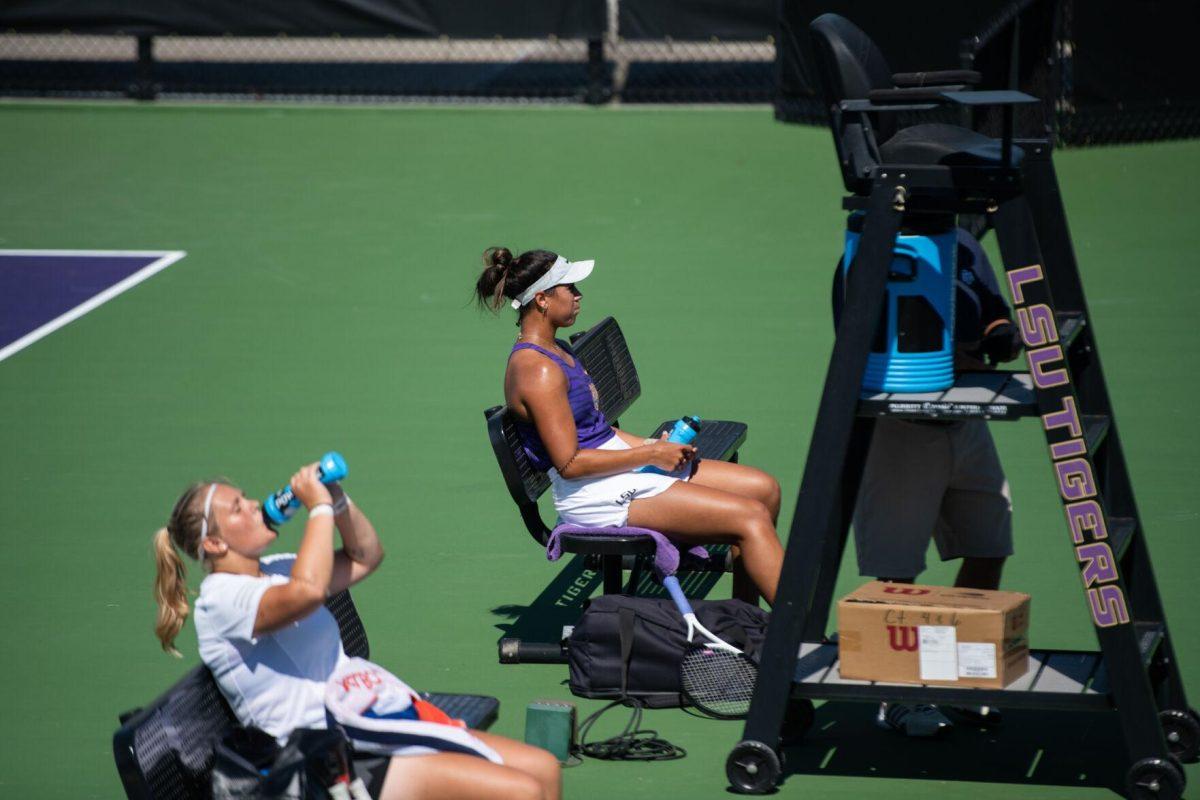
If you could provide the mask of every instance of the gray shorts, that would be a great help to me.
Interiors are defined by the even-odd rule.
[[[860,575],[872,577],[914,578],[925,569],[925,553],[932,537],[942,560],[969,557],[1001,558],[1012,555],[1011,494],[986,422],[974,420],[929,424],[884,417],[877,420],[861,484],[854,517],[855,538]]]

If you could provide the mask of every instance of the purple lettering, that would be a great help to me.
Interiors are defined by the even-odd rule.
[[[1100,542],[1082,545],[1076,548],[1076,556],[1078,561],[1083,564],[1081,575],[1086,588],[1101,583],[1107,583],[1117,579],[1118,575],[1112,551],[1107,543]]]
[[[1051,343],[1057,342],[1059,337],[1052,311],[1046,304],[1039,304],[1027,308],[1023,308],[1016,311],[1022,338],[1027,347],[1036,347]]]
[[[1085,458],[1077,458],[1055,463],[1054,468],[1058,478],[1060,492],[1063,498],[1068,501],[1079,500],[1096,495],[1096,491],[1094,478],[1090,463]]]
[[[1075,398],[1071,395],[1064,395],[1062,399],[1063,403],[1063,410],[1042,415],[1043,428],[1048,431],[1064,426],[1068,427],[1069,432],[1072,437],[1082,437],[1082,430],[1077,410]]]
[[[1074,544],[1082,544],[1085,538],[1085,533],[1091,533],[1093,540],[1106,539],[1108,536],[1103,514],[1099,503],[1094,500],[1086,500],[1081,502],[1065,505],[1065,509]]]
[[[1014,305],[1023,305],[1025,301],[1023,293],[1023,284],[1039,281],[1043,278],[1043,272],[1040,265],[1033,265],[1006,272]]]
[[[1120,586],[1111,584],[1087,590],[1087,596],[1094,622],[1098,627],[1110,627],[1129,622],[1129,616],[1124,595]]]
[[[1066,369],[1062,368],[1047,370],[1044,365],[1062,360],[1062,351],[1060,346],[1052,345],[1042,348],[1027,350],[1027,356],[1032,376],[1038,388],[1045,389],[1067,384],[1069,379]]]
[[[1081,455],[1086,452],[1086,446],[1083,439],[1072,439],[1067,441],[1061,442],[1051,445],[1050,449],[1051,455],[1054,460],[1058,460],[1070,456]]]

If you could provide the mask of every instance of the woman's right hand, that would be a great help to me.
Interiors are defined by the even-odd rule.
[[[295,495],[306,508],[310,510],[315,506],[323,503],[332,505],[332,499],[329,491],[325,485],[321,483],[318,476],[319,470],[319,462],[314,462],[300,468],[291,478],[290,485]]]
[[[663,438],[647,446],[649,453],[648,465],[656,467],[666,472],[675,472],[695,458],[696,450],[695,446],[665,441],[667,435],[664,431]]]

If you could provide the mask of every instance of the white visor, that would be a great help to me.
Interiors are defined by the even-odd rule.
[[[512,308],[518,309],[532,301],[537,293],[546,291],[559,285],[576,283],[586,278],[591,272],[594,266],[594,260],[570,262],[559,256],[551,268],[519,297],[512,301]]]

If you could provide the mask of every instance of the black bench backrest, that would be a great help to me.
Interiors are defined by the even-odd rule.
[[[572,348],[595,384],[600,398],[600,407],[607,420],[614,425],[640,395],[640,381],[621,328],[612,317],[606,317],[589,330],[571,337]]]
[[[200,664],[148,706],[122,717],[122,725],[113,738],[114,757],[128,797],[132,800],[198,800],[209,796],[214,743],[238,722],[208,669]],[[369,645],[363,625],[348,590],[329,598],[326,604],[338,623],[345,651],[350,656],[369,658]]]
[[[572,337],[571,348],[595,383],[600,399],[600,408],[609,422],[616,425],[619,418],[640,395],[640,382],[623,333],[613,317],[606,317],[590,329]],[[534,466],[524,451],[512,416],[504,406],[494,406],[484,411],[490,441],[507,488],[518,507],[528,530],[535,540],[544,545],[550,532],[538,513],[537,500],[551,484],[547,474]]]

